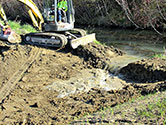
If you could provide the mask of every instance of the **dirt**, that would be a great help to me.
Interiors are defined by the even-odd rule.
[[[65,48],[61,50],[58,50],[50,48],[44,48],[27,45],[16,45],[10,46],[1,42],[0,74],[0,93],[6,84],[12,85],[16,83],[4,100],[0,99],[0,124],[66,124],[72,121],[77,117],[81,117],[88,113],[93,113],[99,110],[103,107],[110,106],[112,107],[118,104],[126,102],[131,98],[157,91],[162,91],[166,89],[165,83],[161,82],[159,83],[142,85],[130,84],[116,76],[109,74],[111,67],[111,59],[115,57],[123,55],[124,53],[113,47],[98,45],[94,43],[84,46],[82,46],[75,50],[71,50],[70,48]],[[29,65],[26,71],[22,70],[23,64],[29,64]],[[36,54],[35,58],[31,61],[29,58]],[[11,80],[14,76],[18,77],[14,82]],[[26,63],[29,61],[33,63]]]
[[[165,119],[165,117],[157,117],[158,115],[159,110],[154,109],[153,114],[156,114],[156,116],[149,116],[149,118],[146,114],[143,116],[139,115],[138,113],[140,110],[147,109],[147,111],[152,111],[148,106],[148,105],[152,105],[157,103],[162,100],[165,100],[166,92],[164,91],[161,92],[160,89],[156,94],[152,93],[151,94],[147,91],[152,90],[151,85],[149,85],[145,87],[148,87],[149,89],[145,90],[149,93],[148,94],[147,96],[142,96],[138,98],[134,98],[129,100],[128,102],[112,107],[109,106],[104,108],[99,112],[87,115],[81,118],[77,119],[76,119],[71,123],[75,125],[84,124],[134,124],[163,124]],[[156,85],[153,84],[154,90],[159,87],[159,88],[162,88],[166,85],[164,85],[166,82],[159,82],[161,83],[156,83]],[[146,86],[140,85],[139,86],[143,86],[139,88],[143,88]],[[137,86],[133,87],[137,90],[136,88],[139,87]],[[159,85],[163,85],[160,87],[159,86]],[[157,87],[154,87],[155,86]]]
[[[120,72],[122,74],[127,78],[133,81],[142,82],[153,82],[162,81],[166,80],[166,59],[157,58],[153,58],[151,59],[145,59],[135,62],[129,64],[121,69]]]
[[[95,44],[91,44],[83,47],[80,47],[76,50],[72,50],[68,48],[61,50],[57,50],[49,48],[44,48],[36,47],[28,45],[8,45],[2,42],[1,43],[1,59],[0,61],[1,65],[0,69],[1,75],[0,80],[1,90],[5,87],[9,85],[9,89],[16,82],[15,88],[10,90],[12,91],[9,94],[5,95],[6,97],[3,101],[1,98],[1,110],[0,121],[6,124],[17,123],[22,123],[26,122],[33,123],[37,123],[60,122],[67,122],[64,118],[71,119],[70,117],[75,117],[70,114],[74,112],[71,110],[81,110],[73,105],[78,104],[82,104],[83,107],[87,107],[85,103],[78,102],[73,99],[69,97],[69,95],[82,93],[90,91],[92,88],[105,89],[109,90],[114,89],[123,88],[122,81],[118,85],[111,84],[111,83],[107,85],[111,78],[113,78],[115,83],[119,79],[115,77],[108,75],[108,71],[105,70],[110,61],[112,57],[122,55],[121,51],[112,47],[108,47]],[[32,61],[33,63],[29,65],[28,69],[24,72],[20,79],[12,78],[15,77],[20,77],[19,74],[22,70],[21,68],[23,64],[26,64],[29,59],[37,50],[40,51],[39,56]],[[13,83],[13,79],[17,79]],[[35,51],[32,53],[33,49]]]
[[[29,57],[29,53],[31,50],[31,48],[27,46],[14,45],[8,46],[9,45],[2,43],[4,42],[0,42],[0,88],[4,85],[15,72],[20,66],[22,64],[26,61],[25,59]]]

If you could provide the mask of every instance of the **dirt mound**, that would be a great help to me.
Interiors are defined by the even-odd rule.
[[[166,59],[154,58],[152,59],[146,59],[132,63],[128,64],[127,66],[122,68],[120,71],[121,75],[122,74],[129,79],[131,79],[135,81],[142,82],[153,82],[166,80]]]
[[[166,89],[165,83],[160,83],[145,85],[129,84],[115,76],[108,74],[109,66],[112,58],[124,54],[116,48],[103,46],[92,43],[86,46],[73,50],[67,48],[57,51],[54,49],[43,48],[24,45],[25,46],[19,45],[15,46],[1,45],[1,49],[0,72],[2,73],[0,79],[1,85],[0,92],[9,81],[16,72],[16,80],[10,84],[16,82],[15,89],[10,89],[12,90],[0,104],[0,120],[2,124],[56,124],[61,123],[66,124],[73,120],[76,117],[80,117],[88,113],[93,113],[106,106],[113,106],[128,101],[130,98],[156,91],[161,91]],[[23,70],[25,64],[27,71]],[[31,56],[36,55],[38,56]]]
[[[116,48],[115,49],[112,45],[111,47],[100,45],[94,43],[84,46],[82,46],[75,50],[73,54],[75,54],[79,56],[85,60],[89,65],[89,66],[93,66],[95,68],[105,69],[109,70],[111,61],[112,58],[117,56],[121,56],[125,53],[120,50]]]
[[[105,89],[114,89],[123,88],[122,81],[121,81],[116,86],[115,82],[120,80],[117,79],[119,78],[111,77],[103,70],[111,60],[111,57],[117,56],[122,54],[120,51],[114,48],[105,47],[92,43],[87,46],[81,47],[75,50],[73,50],[66,48],[57,52],[56,50],[48,48],[43,48],[26,45],[9,46],[5,44],[1,45],[1,61],[0,59],[1,67],[0,66],[1,75],[0,82],[2,83],[0,93],[6,84],[13,85],[13,83],[16,83],[15,89],[11,89],[12,91],[7,94],[5,99],[0,101],[0,121],[6,124],[23,123],[43,124],[63,122],[67,122],[71,120],[74,116],[78,116],[83,114],[93,108],[88,104],[84,102],[75,100],[72,94],[80,95],[82,93],[90,91],[93,88],[97,88],[96,91],[100,90],[100,88]],[[27,70],[24,72],[24,64],[30,64],[29,67],[26,66]],[[110,81],[110,77],[114,79],[114,83],[106,84]],[[31,59],[32,55],[38,54],[37,57]],[[76,114],[82,109],[81,113]],[[29,59],[32,63],[28,63]],[[96,69],[97,67],[102,69]],[[93,111],[97,111],[94,108]]]

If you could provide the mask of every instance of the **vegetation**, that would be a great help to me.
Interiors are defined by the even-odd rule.
[[[166,59],[166,49],[164,47],[163,49],[163,53],[157,54],[156,53],[153,57],[152,55],[152,58],[157,58]]]
[[[166,59],[166,55],[164,54],[155,54],[153,57],[153,58],[157,58]]]
[[[111,26],[130,27],[134,27],[143,29],[146,28],[153,28],[156,32],[160,33],[157,29],[161,28],[162,29],[166,29],[166,23],[165,25],[166,17],[166,4],[165,0],[73,0],[74,6],[75,6],[76,18],[76,22],[80,24],[92,25],[105,26]],[[26,9],[23,4],[22,4],[16,0],[10,0],[10,2],[6,1],[0,1],[3,5],[8,17],[11,19],[20,19],[24,22],[30,20],[29,16]],[[33,0],[41,10],[42,10],[42,0]]]
[[[93,42],[100,45],[102,45],[102,43],[101,42],[96,40],[96,41]]]
[[[157,120],[156,122],[160,120],[161,122],[166,124],[166,100],[165,98],[161,100],[160,100],[157,102],[150,104],[147,105],[147,106],[142,109],[137,110],[137,114],[139,118],[140,117],[142,119],[146,119],[148,120],[156,118],[154,119]]]
[[[114,26],[131,27],[135,26],[137,28],[148,28],[150,27],[157,31],[157,28],[166,28],[165,22],[166,18],[165,11],[166,13],[166,3],[162,0],[112,0],[114,1],[106,0],[88,0],[82,1],[74,0],[74,1],[76,8],[76,15],[79,22],[80,23],[92,24],[97,25],[107,25]]]
[[[20,22],[10,21],[9,20],[9,24],[13,31],[14,30],[16,33],[20,34],[32,32],[36,32],[36,31],[32,26],[27,24],[21,25],[20,26]]]

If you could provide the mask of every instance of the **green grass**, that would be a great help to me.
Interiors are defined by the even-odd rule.
[[[156,120],[163,119],[165,122],[166,118],[166,98],[164,99],[163,99],[151,104],[149,104],[142,109],[137,110],[137,115],[142,118],[151,119],[155,118]]]
[[[100,45],[102,45],[102,43],[96,40],[93,42]]]
[[[157,58],[166,59],[166,54],[155,54],[155,55],[151,57],[153,58]]]
[[[153,58],[157,58],[166,59],[166,49],[164,45],[163,50],[163,52],[159,54],[155,54],[151,57]]]
[[[21,26],[19,22],[11,21],[9,21],[10,26],[12,29],[13,30],[17,33],[19,34],[32,32],[36,32],[36,30],[31,26],[27,24],[22,25]]]
[[[12,30],[14,30],[16,33],[21,34],[33,32],[36,32],[35,28],[34,28],[30,25],[26,24],[22,25],[19,24],[21,23],[14,21],[9,21],[9,24]]]

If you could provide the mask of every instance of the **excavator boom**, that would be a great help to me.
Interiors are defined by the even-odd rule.
[[[7,21],[7,18],[3,8],[1,4],[0,6],[0,17],[1,17],[3,21]]]
[[[30,16],[34,26],[38,28],[38,30],[42,31],[40,30],[42,30],[42,25],[44,22],[43,16],[42,15],[35,3],[31,0],[19,0],[17,1],[24,3],[22,4],[26,5],[28,12],[29,16]]]

